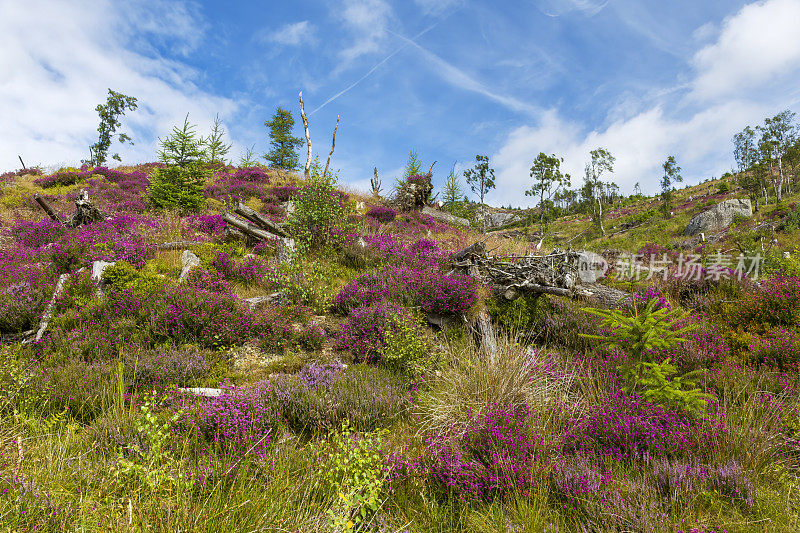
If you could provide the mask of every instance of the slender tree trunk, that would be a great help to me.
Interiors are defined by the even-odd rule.
[[[304,175],[307,180],[310,175],[310,169],[312,154],[312,149],[309,131],[308,120],[305,113],[304,109],[304,105],[302,96],[302,92],[299,92],[299,98],[301,111],[301,115],[304,127],[305,135],[307,143],[307,159],[304,171]]]
[[[336,125],[333,132],[332,144],[330,152],[327,159],[325,168],[323,174],[323,178],[327,175],[330,162],[332,156],[334,151],[335,145],[335,140],[336,132],[338,128],[339,120],[339,115],[337,115]]]
[[[602,235],[605,236],[606,234],[603,224],[603,219],[602,204],[599,198],[597,198],[598,210],[598,218],[601,231]]]

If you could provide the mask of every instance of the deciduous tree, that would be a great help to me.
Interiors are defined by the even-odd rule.
[[[90,146],[90,160],[86,162],[94,166],[103,165],[107,160],[109,148],[112,142],[112,138],[116,134],[121,144],[127,142],[133,145],[131,138],[125,133],[115,133],[121,125],[119,117],[124,115],[126,110],[132,111],[137,109],[137,98],[108,89],[107,103],[98,105],[95,109],[100,117],[100,123],[97,129],[99,133],[98,141]],[[121,161],[119,154],[114,153],[112,158]]]

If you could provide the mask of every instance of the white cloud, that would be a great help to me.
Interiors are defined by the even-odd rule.
[[[616,158],[614,181],[628,193],[637,181],[645,192],[654,193],[659,189],[660,166],[668,155],[675,155],[683,171],[684,180],[691,183],[731,170],[731,137],[748,124],[758,124],[763,118],[797,103],[796,88],[800,82],[800,35],[793,27],[800,18],[800,0],[768,0],[749,5],[724,21],[716,42],[703,48],[694,55],[695,77],[686,84],[676,85],[642,99],[629,95],[609,111],[607,127],[590,131],[584,125],[564,120],[554,108],[545,112],[534,126],[523,126],[514,130],[490,159],[497,171],[498,189],[491,194],[492,202],[533,204],[527,197],[520,202],[520,192],[530,187],[529,168],[538,152],[554,153],[565,158],[565,168],[573,177],[573,186],[582,182],[584,166],[590,150],[600,147],[607,148]],[[698,39],[709,38],[709,25],[704,25],[695,33]],[[776,91],[767,91],[778,77],[786,85]]]
[[[28,164],[75,163],[88,156],[88,146],[96,140],[98,118],[94,108],[105,100],[108,87],[138,98],[139,108],[123,117],[123,129],[132,133],[135,147],[112,145],[111,153],[119,151],[126,162],[153,160],[156,138],[164,135],[189,112],[191,121],[199,124],[199,131],[206,131],[217,111],[223,120],[237,108],[233,101],[200,90],[193,81],[198,74],[184,64],[158,56],[153,49],[142,50],[136,42],[167,29],[158,22],[158,9],[166,8],[164,20],[171,20],[176,30],[169,43],[176,47],[196,47],[195,20],[175,6],[176,2],[137,2],[131,11],[128,5],[111,1],[64,2],[57,0],[0,0],[0,33],[5,37],[0,53],[0,108],[8,110],[0,115],[0,128],[5,140],[0,146],[0,168],[14,167],[19,153]],[[152,14],[142,19],[139,14],[146,11]]]
[[[668,117],[662,107],[656,106],[627,119],[617,120],[601,131],[584,132],[580,125],[562,119],[554,109],[546,112],[536,127],[522,126],[511,132],[504,144],[489,160],[496,170],[497,188],[490,196],[492,203],[534,205],[533,200],[520,195],[522,191],[530,188],[529,169],[538,152],[553,153],[565,159],[564,169],[571,174],[573,187],[582,184],[585,164],[590,151],[599,147],[607,148],[616,158],[615,171],[612,179],[625,192],[629,193],[636,182],[640,183],[643,191],[653,193],[658,191],[661,165],[668,155],[675,155],[687,182],[695,182],[730,169],[730,140],[732,135],[746,124],[759,120],[769,112],[764,106],[741,101],[733,101],[700,111],[686,120],[679,120]]]
[[[312,44],[316,41],[315,34],[315,28],[307,20],[295,23],[287,24],[276,31],[263,35],[259,40],[272,42],[284,45],[296,46],[307,43]]]
[[[800,72],[800,32],[797,25],[800,20],[800,0],[768,0],[744,6],[740,11],[723,22],[721,31],[716,42],[698,51],[694,56],[693,63],[697,73],[692,96],[705,100],[742,92],[768,82]]]
[[[348,66],[356,59],[362,56],[380,51],[386,37],[388,25],[392,15],[392,10],[389,4],[383,0],[345,0],[337,14],[352,35],[352,44],[340,52],[339,56],[342,61],[340,69]]]

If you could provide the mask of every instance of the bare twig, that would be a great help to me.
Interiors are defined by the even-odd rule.
[[[27,168],[24,163],[24,162],[19,154],[18,157],[22,166],[22,170],[23,169]]]
[[[312,149],[309,130],[308,121],[307,117],[304,110],[304,104],[301,91],[299,94],[299,99],[302,119],[304,127],[307,144],[307,159],[304,172],[305,178],[308,179],[310,175],[310,169],[312,154]]]
[[[323,178],[327,175],[330,162],[332,156],[334,152],[335,144],[335,138],[338,127],[340,117],[337,115],[336,125],[333,132],[332,143],[331,149],[327,159],[325,168],[323,174]]]

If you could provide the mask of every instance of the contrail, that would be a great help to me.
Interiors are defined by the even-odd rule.
[[[390,33],[405,41],[407,45],[415,46],[427,59],[437,67],[436,72],[446,81],[457,87],[483,95],[514,111],[526,113],[536,117],[540,116],[541,110],[535,106],[512,97],[495,93],[480,82],[471,77],[466,73],[420,45],[413,40],[391,31],[386,30]]]
[[[439,22],[438,21],[422,31],[412,38],[408,39],[388,30],[392,34],[400,37],[407,42],[386,57],[375,65],[364,75],[352,84],[329,99],[308,114],[312,115],[327,105],[352,89],[369,76],[382,65],[398,53],[412,44],[416,45],[415,40],[419,38],[437,26]]]

